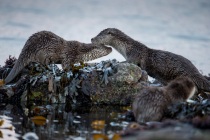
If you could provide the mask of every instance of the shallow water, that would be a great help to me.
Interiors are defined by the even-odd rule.
[[[47,123],[41,124],[35,123],[32,117],[40,115],[34,115],[33,108],[40,107],[42,104],[32,106],[28,108],[29,110],[25,110],[26,105],[23,105],[27,103],[22,103],[22,105],[13,105],[9,104],[5,106],[1,105],[0,116],[0,121],[2,116],[6,116],[10,119],[3,119],[12,121],[10,125],[8,122],[8,126],[13,126],[13,131],[10,132],[12,137],[20,139],[23,136],[29,132],[34,132],[38,136],[40,140],[52,140],[67,139],[65,140],[77,139],[84,140],[89,139],[93,139],[94,134],[101,134],[108,136],[113,135],[121,130],[126,127],[128,123],[125,118],[125,114],[127,111],[127,107],[111,106],[99,106],[71,107],[65,104],[53,104],[49,105],[43,104],[42,107],[49,109],[49,113],[46,113],[46,115],[42,115],[46,120]],[[0,131],[2,134],[3,138],[7,137],[7,132],[6,134],[4,130],[0,125]],[[99,121],[104,121],[104,124],[99,122],[100,125],[93,126],[94,122],[98,122]]]
[[[35,2],[32,0],[18,0],[14,1],[10,0],[0,0],[0,65],[4,65],[4,61],[10,55],[18,57],[21,50],[28,37],[35,32],[42,30],[49,30],[68,40],[77,40],[83,42],[90,42],[91,38],[97,35],[102,30],[108,27],[115,27],[120,29],[133,38],[142,42],[148,46],[155,49],[161,49],[180,54],[191,60],[199,70],[203,71],[204,75],[210,73],[210,32],[209,28],[210,22],[210,0],[175,0],[177,1],[171,0],[134,0],[130,1],[126,0],[108,0],[104,1],[100,0],[81,0],[77,1],[71,0],[60,0],[60,2],[48,0],[38,0]],[[104,60],[116,58],[121,61],[125,59],[115,51],[114,52],[100,60],[104,59]]]

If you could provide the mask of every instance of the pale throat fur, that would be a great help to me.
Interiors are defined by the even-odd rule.
[[[109,45],[113,47],[115,49],[125,58],[127,62],[133,63],[139,66],[143,69],[145,70],[146,68],[146,63],[145,59],[147,55],[147,50],[148,48],[141,43],[127,36],[124,36],[119,38],[117,37],[108,44],[106,45]],[[138,47],[138,45],[141,45],[141,47]],[[132,41],[132,42],[130,41],[131,39]],[[133,43],[134,42],[136,43]]]

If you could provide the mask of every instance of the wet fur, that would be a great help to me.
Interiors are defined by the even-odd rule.
[[[125,34],[121,31],[117,29],[113,28],[109,28],[100,32],[96,37],[92,38],[92,43],[96,44],[100,44],[109,45],[115,48],[118,52],[122,54],[127,61],[138,65],[143,69],[147,71],[148,75],[155,78],[165,85],[169,82],[173,80],[178,77],[183,77],[183,76],[191,78],[198,88],[199,90],[210,91],[210,84],[208,80],[200,74],[198,70],[189,60],[182,56],[170,52],[159,50],[151,49],[149,48],[145,45],[133,39]]]
[[[137,122],[160,121],[163,117],[165,112],[170,105],[177,102],[181,102],[185,101],[193,96],[195,92],[195,86],[193,82],[193,81],[188,78],[179,78],[170,82],[167,86],[163,87],[149,87],[145,88],[139,92],[135,98],[133,103],[132,105],[132,109]]]
[[[72,64],[82,61],[87,61],[99,58],[108,54],[112,51],[112,49],[103,45],[99,45],[87,44],[76,41],[67,41],[53,33],[49,31],[42,31],[32,35],[26,42],[20,54],[18,59],[13,68],[5,80],[5,83],[8,83],[12,81],[22,69],[26,66],[31,62],[35,62],[39,63],[43,65],[47,65],[51,63],[62,64],[62,68],[65,70],[69,70]]]

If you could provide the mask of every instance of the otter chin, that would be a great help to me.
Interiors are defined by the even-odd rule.
[[[132,110],[134,114],[135,118],[137,122],[160,121],[164,117],[164,113],[166,112],[168,107],[173,104],[179,102],[183,102],[190,98],[194,95],[196,91],[196,87],[193,81],[186,77],[182,77],[184,78],[178,78],[170,82],[167,86],[161,87],[147,87],[141,90],[136,96],[133,102],[132,106]]]

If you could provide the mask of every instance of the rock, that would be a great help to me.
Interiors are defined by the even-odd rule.
[[[35,98],[31,94],[28,96],[29,100],[37,100],[48,101],[53,103],[51,96],[56,97],[56,103],[65,103],[65,96],[69,102],[80,104],[88,103],[101,104],[111,104],[126,105],[131,103],[135,95],[139,90],[148,85],[148,76],[146,72],[141,70],[141,68],[136,65],[129,63],[120,63],[115,60],[109,60],[107,61],[103,61],[99,63],[93,64],[89,64],[85,67],[77,64],[73,67],[72,71],[65,73],[57,68],[53,68],[56,70],[50,70],[30,72],[31,73],[30,80],[30,93],[32,93],[41,93],[45,95]],[[15,93],[12,97],[12,101],[19,101],[18,95],[23,95],[19,92],[24,92],[26,83],[16,89],[21,89],[22,90],[16,91],[18,94]],[[41,69],[41,66],[33,64],[28,66],[29,68],[33,67],[33,69]],[[20,85],[20,79],[19,82],[15,83],[14,86]],[[49,79],[53,77],[54,81]]]
[[[134,84],[138,82],[138,81],[142,76],[141,77],[142,73],[141,68],[133,64],[129,63],[120,63],[116,65],[113,68],[114,74],[108,78],[109,80],[112,84],[116,83],[120,84],[119,83],[125,84],[123,83],[128,84],[132,84],[132,83]]]
[[[133,99],[137,92],[145,86],[147,86],[148,85],[143,83],[147,81],[139,81],[142,75],[142,70],[136,65],[128,63],[119,63],[112,68],[112,72],[111,76],[108,76],[108,84],[101,83],[100,76],[96,71],[92,71],[88,78],[84,80],[83,81],[83,89],[85,89],[89,94],[92,102],[96,104],[111,104],[126,105],[131,103]],[[144,75],[146,75],[145,72]]]
[[[208,140],[210,135],[209,134],[209,130],[203,131],[202,131],[199,129],[195,128],[191,125],[177,121],[169,120],[170,121],[160,122],[151,122],[144,125],[137,124],[133,123],[129,124],[127,128],[121,131],[120,133],[123,137],[121,138],[124,140],[134,140],[138,139],[149,140],[157,139],[166,140],[184,139],[185,140],[196,140],[200,139],[204,140]]]

